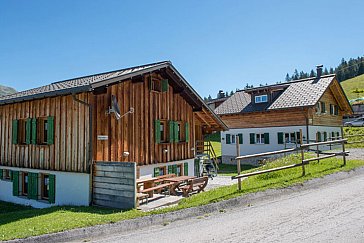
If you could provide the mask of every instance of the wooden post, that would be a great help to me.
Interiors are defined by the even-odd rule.
[[[319,158],[319,146],[318,144],[316,148],[317,152],[316,150],[317,158]],[[322,141],[318,141],[318,133],[316,133],[316,142],[320,142]],[[319,164],[320,161],[321,160],[317,160]]]
[[[237,157],[240,156],[240,151],[239,136],[236,136],[235,142],[236,141]],[[240,159],[237,159],[237,172],[239,176],[241,172],[241,168]],[[241,191],[241,178],[239,178],[238,181],[238,190]]]
[[[344,166],[346,166],[346,161],[345,146],[345,141],[342,141],[343,158]],[[344,131],[342,125],[341,128],[341,138],[344,139]]]
[[[301,148],[300,146],[301,151],[302,167],[302,176],[305,176],[305,168],[303,163],[304,159],[304,151],[302,147],[303,141],[303,133],[301,128],[300,130],[300,142]]]

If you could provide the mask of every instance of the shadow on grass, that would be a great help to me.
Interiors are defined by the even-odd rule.
[[[58,206],[47,208],[41,209],[31,208],[33,207],[9,203],[0,201],[0,225],[2,225],[21,220],[40,216],[50,214],[57,212],[85,213],[105,215],[122,212],[126,212],[131,210],[124,210],[108,208],[103,208],[94,206],[86,207],[85,206],[79,207],[74,206],[74,207],[69,206],[63,207]]]

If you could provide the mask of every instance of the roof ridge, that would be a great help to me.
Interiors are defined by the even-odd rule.
[[[124,70],[131,69],[140,68],[153,65],[158,65],[167,63],[171,64],[171,61],[162,61],[158,62],[141,65],[129,67],[124,68],[116,70],[108,71],[100,73],[92,74],[89,75],[72,78],[59,81],[56,81],[49,84],[53,84],[65,82],[78,79],[87,78],[89,77],[102,75],[109,74],[117,72],[126,71]]]

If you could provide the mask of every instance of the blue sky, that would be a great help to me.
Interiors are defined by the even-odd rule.
[[[283,81],[287,72],[292,73],[295,69],[309,71],[317,64],[323,64],[327,67],[336,66],[342,58],[356,57],[364,55],[364,1],[287,1],[279,0],[263,1],[201,1],[156,1],[65,1],[22,1],[0,0],[0,84],[11,86],[18,90],[22,90],[65,79],[163,60],[170,60],[181,73],[202,96],[215,95],[221,89],[229,91],[244,87],[247,83],[256,85]]]

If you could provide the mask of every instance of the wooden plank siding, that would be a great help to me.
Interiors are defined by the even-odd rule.
[[[150,77],[146,75],[143,82],[135,82],[128,80],[108,87],[106,94],[94,95],[93,99],[94,117],[94,159],[98,161],[124,161],[137,162],[138,166],[193,158],[194,155],[192,149],[195,143],[194,129],[190,129],[189,138],[189,142],[169,143],[155,144],[154,124],[155,120],[163,120],[188,122],[190,128],[194,128],[196,119],[191,105],[177,93],[176,94],[170,84],[167,92],[160,92],[150,91],[148,81]],[[122,114],[126,113],[133,107],[134,113],[126,115],[119,120],[116,120],[113,114],[106,116],[106,111],[110,105],[112,95],[116,96]],[[97,135],[107,135],[109,140],[97,140]],[[152,74],[154,78],[161,79],[163,78],[156,74]],[[124,152],[128,152],[129,156],[124,156]],[[163,151],[167,149],[167,154]]]
[[[321,98],[319,102],[325,102],[326,106],[326,113],[324,114],[320,114],[322,113],[317,114],[313,108],[310,115],[313,119],[313,124],[311,125],[332,126],[341,126],[342,124],[342,118],[344,114],[343,110],[339,109],[338,115],[331,115],[330,112],[330,104],[334,105],[338,105],[338,103],[333,93],[330,89],[328,89]]]
[[[0,106],[0,132],[1,136],[0,143],[0,165],[17,167],[49,170],[77,172],[87,172],[87,165],[86,160],[88,157],[88,136],[84,135],[88,133],[89,126],[88,119],[88,110],[85,106],[74,101],[72,96],[68,95],[23,102],[5,105]],[[12,144],[12,120],[17,119],[37,118],[54,116],[54,144],[50,145],[36,145],[32,144],[26,145]],[[76,97],[87,102],[90,95],[86,93],[76,95]]]

